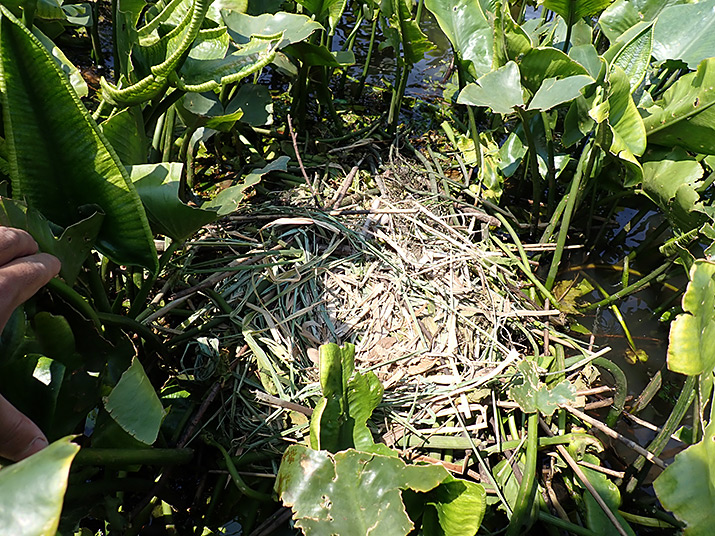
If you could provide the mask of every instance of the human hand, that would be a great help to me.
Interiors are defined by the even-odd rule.
[[[27,300],[60,271],[60,261],[53,256],[45,253],[37,253],[38,247],[35,241],[27,232],[17,229],[0,226],[0,332],[1,332],[15,308]],[[45,447],[48,443],[43,433],[34,423],[0,395],[0,456],[15,461],[25,458]]]

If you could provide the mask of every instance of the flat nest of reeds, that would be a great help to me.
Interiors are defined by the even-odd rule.
[[[220,429],[242,452],[257,448],[283,450],[287,442],[301,441],[308,433],[308,418],[319,394],[317,359],[319,345],[330,342],[355,344],[357,368],[376,372],[386,391],[373,420],[375,437],[398,449],[436,445],[434,438],[455,437],[489,444],[497,433],[487,419],[487,408],[499,403],[514,374],[513,366],[527,356],[549,355],[549,340],[558,340],[586,362],[595,355],[559,330],[564,322],[557,310],[537,308],[528,297],[513,254],[494,246],[497,235],[505,237],[498,221],[475,207],[457,203],[429,193],[431,177],[405,160],[395,161],[370,178],[354,172],[349,183],[335,184],[333,190],[323,191],[324,208],[315,208],[312,190],[303,187],[294,194],[292,206],[264,203],[207,228],[175,262],[175,274],[193,283],[148,320],[165,330],[183,332],[200,325],[201,335],[187,345],[176,371],[178,377],[204,381],[223,373],[233,388],[221,390],[222,407],[202,424]],[[180,300],[185,318],[167,316]],[[380,193],[374,196],[353,195],[376,185]],[[571,376],[571,382],[587,388],[587,382]],[[362,201],[345,206],[350,194]]]

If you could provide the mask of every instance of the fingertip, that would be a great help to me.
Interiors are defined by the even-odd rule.
[[[18,453],[17,457],[17,461],[27,458],[45,448],[49,445],[48,440],[43,436],[38,436],[30,442],[28,446],[22,452]]]
[[[46,253],[37,254],[38,259],[46,268],[48,272],[52,274],[51,278],[59,273],[61,269],[61,264],[60,260],[56,257],[50,254]]]

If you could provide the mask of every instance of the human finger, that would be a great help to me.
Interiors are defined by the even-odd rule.
[[[44,253],[40,253],[16,259],[0,267],[0,330],[2,330],[5,324],[16,307],[36,293],[39,289],[50,281],[59,271],[61,267],[60,261],[54,256]]]
[[[1,266],[17,258],[35,254],[38,250],[38,246],[34,239],[24,230],[8,227],[0,226],[0,266]]]
[[[48,445],[48,441],[38,426],[0,395],[0,456],[13,461],[19,461],[35,453]]]

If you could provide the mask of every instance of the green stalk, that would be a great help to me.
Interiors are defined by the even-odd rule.
[[[600,367],[606,370],[610,373],[614,380],[616,389],[613,402],[606,419],[607,426],[611,428],[615,427],[617,420],[620,416],[624,408],[626,399],[628,393],[627,384],[627,379],[623,371],[616,364],[604,357],[599,357],[591,361],[593,365]]]
[[[561,519],[541,510],[539,512],[539,520],[561,529],[565,531],[569,534],[574,534],[580,536],[599,536],[599,534],[589,529]]]
[[[527,143],[529,150],[529,168],[532,181],[533,191],[533,203],[531,216],[532,230],[534,234],[538,225],[540,213],[541,194],[540,175],[538,168],[537,152],[535,141],[529,125],[531,118],[531,114],[522,108],[516,108],[519,117],[521,121],[527,139]]]
[[[91,255],[90,255],[84,264],[87,270],[88,282],[95,305],[98,310],[104,312],[111,312],[111,307],[106,290],[96,263]]]
[[[503,215],[496,213],[496,216],[510,235],[516,245],[521,257],[521,261],[500,241],[495,237],[491,237],[497,244],[512,260],[516,261],[518,265],[522,270],[530,281],[539,289],[544,299],[549,299],[554,306],[558,307],[558,301],[553,295],[538,279],[532,272],[529,266],[526,254],[515,232]]]
[[[260,501],[267,502],[273,501],[271,495],[256,491],[249,487],[241,477],[238,472],[233,462],[231,457],[223,446],[208,435],[204,435],[203,438],[206,443],[215,447],[220,451],[224,459],[228,471],[234,483],[239,491],[246,496]]]
[[[470,135],[474,144],[476,156],[476,161],[475,165],[480,173],[483,165],[483,158],[480,140],[474,112],[473,108],[470,106],[466,106],[468,118]],[[460,90],[464,89],[466,82],[466,74],[462,63],[457,56],[457,52],[453,50],[453,54],[455,55],[455,64],[457,68],[458,82]]]
[[[181,465],[189,463],[193,457],[193,450],[188,448],[176,449],[165,449],[160,448],[138,449],[98,448],[82,448],[77,454],[73,462],[73,467],[92,465],[107,466],[154,465],[166,466],[171,465]]]
[[[156,336],[150,328],[126,316],[109,313],[98,313],[97,316],[103,323],[117,327],[134,333],[138,335],[151,347],[160,355],[164,357],[168,357],[168,352],[161,340]]]
[[[553,210],[555,202],[555,177],[556,173],[555,168],[555,158],[554,149],[553,132],[549,123],[547,112],[541,112],[541,117],[544,128],[546,141],[548,158],[547,167],[548,192],[547,209],[549,214],[551,214]]]
[[[607,298],[595,303],[590,304],[582,309],[582,312],[589,311],[608,306],[620,299],[647,286],[652,281],[665,272],[671,266],[672,261],[663,264],[648,274],[629,286],[618,291]]]
[[[367,54],[364,65],[363,70],[359,79],[359,82],[353,94],[354,99],[359,99],[364,89],[369,69],[370,61],[371,61],[376,34],[378,19],[379,17],[375,14],[372,24],[369,44]]]
[[[685,381],[683,387],[670,415],[664,425],[650,444],[648,445],[647,450],[657,457],[660,454],[667,444],[671,436],[680,424],[685,414],[695,398],[697,383],[699,376],[688,376]],[[627,493],[631,494],[645,477],[647,472],[643,470],[647,461],[644,456],[640,456],[631,466],[630,476],[626,488]],[[639,473],[638,477],[632,476],[636,473]]]
[[[141,286],[130,306],[130,308],[127,314],[130,318],[136,318],[140,312],[138,308],[145,307],[148,296],[155,283],[160,272],[166,265],[175,251],[179,248],[179,242],[172,240],[160,257],[159,262],[159,269],[156,274],[151,274],[143,281]]]
[[[596,157],[599,151],[597,144],[593,143],[590,149],[590,154],[587,150],[582,153],[582,160],[587,153],[589,156],[585,171],[580,165],[572,180],[567,202],[557,238],[557,244],[549,271],[547,277],[545,285],[547,289],[552,290],[562,257],[569,227],[575,208],[582,181],[584,177],[588,180],[592,172]]]
[[[173,134],[176,112],[175,108],[172,107],[167,110],[164,125],[164,129],[162,141],[162,162],[170,162],[174,138]]]
[[[103,331],[102,321],[99,318],[97,313],[87,301],[86,299],[61,280],[57,278],[53,278],[47,285],[48,289],[61,297],[76,309],[82,315],[89,320],[91,320],[97,329],[101,332]]]
[[[397,125],[399,121],[399,116],[402,102],[409,74],[410,68],[406,63],[403,67],[398,67],[399,73],[396,77],[396,85],[393,90],[388,119],[388,126],[393,135],[397,130]]]
[[[529,522],[529,519],[537,489],[536,482],[537,451],[538,447],[538,414],[536,412],[528,415],[527,431],[526,454],[526,459],[521,482],[512,516],[507,529],[506,536],[516,536],[521,533],[523,525]]]

